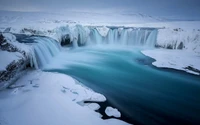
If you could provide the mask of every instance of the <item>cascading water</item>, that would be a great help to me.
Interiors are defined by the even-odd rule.
[[[44,37],[33,37],[34,42],[36,42],[36,45],[35,43],[32,49],[31,56],[32,54],[31,61],[31,66],[36,68],[37,69],[41,69],[51,61],[53,57],[57,55],[60,51],[60,47],[58,43],[54,40],[50,38]]]
[[[157,33],[158,33],[157,29],[133,28],[110,28],[107,34],[108,35],[102,36],[100,32],[94,27],[89,27],[91,28],[80,26],[82,25],[78,25],[70,31],[70,27],[66,27],[68,32],[71,33],[70,36],[73,36],[72,39],[73,44],[72,44],[74,48],[84,45],[99,44],[118,45],[139,46],[154,47],[157,37]],[[59,53],[60,49],[59,43],[50,38],[46,37],[30,37],[29,41],[30,39],[38,44],[34,44],[34,46],[32,52],[31,62],[31,66],[36,68],[37,69],[42,69],[50,62],[53,57]]]
[[[71,29],[68,27],[66,27],[68,33],[71,33],[68,35],[72,36],[73,47],[78,47],[84,45],[98,44],[119,45],[124,45],[141,46],[154,47],[157,37],[157,33],[158,33],[157,29],[133,28],[109,28],[108,34],[104,36],[100,34],[96,27],[84,27],[80,25],[78,25]],[[32,53],[31,62],[31,66],[36,68],[37,69],[42,69],[50,62],[53,57],[59,53],[60,49],[60,45],[54,40],[50,38],[46,37],[31,37],[25,41],[29,42],[27,41],[33,41],[33,43],[35,43],[31,53]],[[66,28],[63,28],[62,26],[62,30]]]
[[[90,28],[89,40],[89,44],[102,44],[104,41],[103,36],[100,35],[96,28],[92,28],[91,30]]]
[[[110,28],[106,36],[102,36],[95,27],[91,28],[90,29],[90,30],[87,37],[84,36],[86,36],[85,29],[82,27],[78,27],[79,37],[78,39],[79,43],[85,43],[86,45],[95,44],[99,45],[100,44],[120,45],[124,45],[141,46],[154,47],[156,42],[158,30],[157,29],[145,28]],[[81,41],[83,42],[80,42]]]

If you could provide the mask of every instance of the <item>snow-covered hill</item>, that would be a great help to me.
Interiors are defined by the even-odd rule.
[[[69,11],[65,11],[67,12],[60,14],[61,13],[56,13],[36,12],[20,12],[4,11],[0,11],[0,21],[1,27],[4,26],[10,27],[23,26],[31,26],[46,25],[50,24],[51,26],[54,25],[60,25],[77,23],[82,24],[87,24],[91,25],[98,24],[123,24],[151,22],[157,22],[163,20],[159,18],[155,18],[144,14],[138,13],[120,13],[112,12],[108,13],[92,12],[87,12]]]

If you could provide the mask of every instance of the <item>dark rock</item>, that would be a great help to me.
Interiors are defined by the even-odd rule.
[[[174,31],[178,31],[178,29],[174,29]]]
[[[182,41],[178,46],[177,49],[183,49],[184,47],[184,45]]]
[[[71,38],[70,40],[70,36],[71,35],[67,34],[63,36],[62,35],[61,42],[61,46],[63,46],[72,45]]]
[[[197,73],[200,73],[200,70],[197,69],[191,66],[186,67],[184,68],[187,69]]]
[[[10,32],[11,28],[12,27],[9,27],[5,29],[4,32]]]
[[[169,49],[173,49],[173,46],[169,44],[168,44],[166,48]]]
[[[136,61],[136,62],[142,65],[151,65],[153,61],[154,63],[155,60],[151,58],[138,58],[134,60]]]
[[[12,62],[7,66],[5,71],[0,71],[0,83],[3,82],[8,81],[16,76],[19,72],[25,69],[29,63],[29,59],[27,58],[22,58],[16,61],[15,60]]]
[[[33,29],[32,29],[25,28],[21,30],[21,33],[28,33],[35,34],[39,34],[39,31],[37,31]]]
[[[183,31],[183,29],[179,28],[177,28],[172,30],[176,31]]]
[[[155,44],[155,47],[158,48],[164,48],[164,47],[158,44]]]

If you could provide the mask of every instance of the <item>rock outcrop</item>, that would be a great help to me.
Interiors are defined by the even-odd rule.
[[[0,89],[1,89],[5,88],[11,84],[16,80],[17,80],[17,76],[19,76],[20,72],[21,72],[26,69],[27,65],[28,67],[30,62],[29,59],[28,54],[26,54],[26,52],[18,48],[9,42],[7,40],[1,32],[0,37],[0,54],[4,54],[3,53],[3,51],[6,51],[10,53],[20,53],[17,55],[21,55],[17,60],[13,60],[10,64],[7,64],[7,68],[6,66],[5,70],[0,70]],[[1,57],[5,56],[6,59],[7,58],[6,55],[2,55]],[[18,56],[16,55],[14,54],[14,56]],[[11,33],[10,35],[12,35]],[[2,58],[1,60],[3,60]],[[2,53],[1,52],[2,50]]]

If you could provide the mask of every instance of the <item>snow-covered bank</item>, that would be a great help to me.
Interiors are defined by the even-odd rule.
[[[186,71],[186,72],[198,75],[200,75],[200,55],[197,53],[187,51],[179,50],[160,49],[159,49],[155,49],[151,50],[146,50],[142,51],[143,54],[150,57],[155,59],[156,61],[152,63],[155,66],[161,68],[169,68]]]
[[[75,80],[68,76],[61,74],[55,73],[51,73],[39,71],[30,71],[21,78],[12,86],[10,88],[0,92],[0,121],[1,125],[60,125],[64,124],[73,125],[81,125],[79,124],[88,125],[125,125],[128,123],[115,119],[102,120],[98,113],[91,110],[88,107],[79,105],[78,102],[86,101],[105,101],[105,97],[103,95],[96,93],[90,89],[87,88],[77,83]]]
[[[13,34],[7,33],[0,33],[0,90],[5,88],[9,85],[13,83],[19,76],[23,74],[23,70],[27,67],[30,62],[29,57],[29,49],[27,45],[20,43],[16,40],[16,38]]]
[[[200,29],[184,29],[179,28],[175,29],[160,29],[158,35],[156,45],[157,46],[164,48],[173,49],[181,49],[194,52],[200,54]]]
[[[0,71],[5,70],[6,70],[6,67],[11,63],[14,61],[16,61],[22,58],[22,55],[21,54],[17,52],[14,52],[10,53],[12,52],[2,51],[0,49],[0,57],[1,61],[0,66]]]

